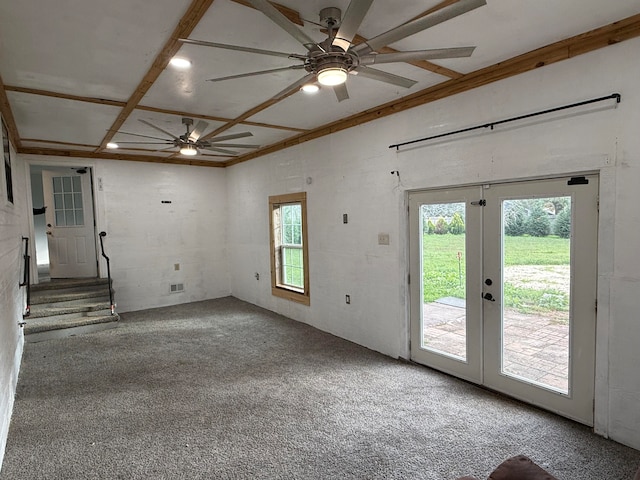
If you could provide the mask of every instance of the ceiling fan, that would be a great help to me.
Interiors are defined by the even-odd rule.
[[[373,68],[369,65],[411,61],[469,57],[476,47],[459,47],[388,53],[376,53],[382,48],[431,27],[487,4],[485,0],[460,0],[441,9],[403,24],[373,38],[354,45],[353,41],[362,22],[374,0],[351,0],[342,19],[340,8],[333,7],[325,8],[320,11],[320,23],[327,28],[327,38],[318,43],[301,30],[267,0],[247,0],[250,5],[264,14],[304,46],[307,50],[305,54],[288,53],[189,39],[179,39],[185,43],[287,58],[298,60],[303,63],[278,68],[209,79],[214,82],[297,69],[306,71],[307,75],[277,94],[273,99],[279,99],[307,84],[317,82],[323,85],[332,87],[339,102],[349,98],[345,82],[349,73],[403,87],[409,88],[418,82],[407,78]]]
[[[230,140],[252,136],[252,133],[246,132],[221,136],[208,140],[201,140],[200,138],[208,126],[208,122],[200,120],[192,130],[193,118],[182,117],[182,123],[186,128],[186,133],[182,135],[177,136],[143,119],[139,119],[140,122],[152,128],[161,132],[171,138],[163,138],[129,132],[120,131],[116,133],[159,140],[155,142],[143,141],[133,141],[117,142],[117,144],[140,144],[163,145],[170,145],[169,147],[161,150],[166,150],[174,148],[179,148],[179,153],[183,155],[191,156],[199,154],[201,149],[208,150],[227,155],[234,156],[239,153],[226,148],[259,148],[261,145],[237,144],[228,143],[220,144],[218,143]]]

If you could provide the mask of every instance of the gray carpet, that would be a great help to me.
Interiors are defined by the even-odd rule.
[[[529,456],[560,479],[630,480],[640,463],[640,452],[594,435],[585,427],[424,368],[390,358],[230,297],[222,299],[126,314],[116,330],[26,345],[1,480],[36,479],[426,479],[449,480],[468,473],[484,478],[505,458],[521,453]]]

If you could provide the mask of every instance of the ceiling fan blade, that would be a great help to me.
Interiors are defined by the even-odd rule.
[[[377,54],[373,53],[360,57],[360,65],[367,65],[400,62],[407,62],[423,60],[445,59],[450,58],[461,58],[471,56],[476,47],[455,47],[453,48],[431,49],[427,50],[415,51],[398,52],[383,54]]]
[[[231,156],[238,156],[237,152],[220,148],[214,147],[203,147],[203,149],[225,154]]]
[[[288,58],[295,55],[295,54],[273,51],[233,45],[223,44],[211,42],[192,39],[179,39],[180,42],[184,43],[211,47],[245,52],[258,54],[275,56],[279,57]]]
[[[189,135],[189,140],[191,140],[195,142],[200,138],[209,124],[206,121],[200,120],[196,125]]]
[[[339,85],[333,86],[333,90],[337,98],[338,102],[349,99],[349,96],[347,88],[345,83]]]
[[[169,142],[169,140],[164,138],[151,136],[147,135],[138,134],[130,132],[121,131],[115,132],[119,134],[123,134],[141,137],[154,139],[159,140],[163,140]]]
[[[353,39],[357,33],[359,27],[373,2],[373,0],[351,0],[351,1],[341,22],[337,33],[332,41],[332,45],[339,47],[346,52],[349,48]]]
[[[207,81],[215,82],[220,81],[249,77],[289,70],[301,69],[304,68],[304,65],[292,65],[294,66],[282,67],[278,68],[247,73],[234,75],[223,77],[207,79]]]
[[[141,145],[150,144],[167,145],[171,145],[173,148],[173,142],[169,141],[163,142],[155,142],[135,141],[127,141],[121,142],[123,141],[120,141],[116,142],[118,145],[123,144],[136,144]]]
[[[310,73],[288,86],[284,89],[271,98],[270,100],[274,101],[278,101],[283,99],[289,95],[299,90],[304,85],[308,83],[312,83],[316,81],[316,76],[314,73]]]
[[[357,70],[357,75],[402,87],[409,88],[416,84],[418,82],[407,78],[364,66],[360,66]]]
[[[316,45],[315,41],[300,29],[278,10],[267,0],[248,0],[248,2],[255,8],[260,11],[293,37],[308,49],[311,50]]]
[[[361,56],[378,50],[383,47],[410,36],[414,34],[468,12],[486,4],[486,0],[460,0],[457,2],[430,14],[399,26],[367,41],[356,46],[353,50]]]
[[[221,136],[215,137],[207,140],[207,143],[211,144],[223,141],[253,136],[254,135],[250,132],[242,132],[240,133],[232,134]]]
[[[237,144],[226,143],[222,144],[215,144],[215,148],[219,147],[238,148],[246,148],[250,149],[259,148],[261,147],[261,145],[249,144]]]
[[[167,135],[176,140],[180,140],[178,139],[180,138],[167,131],[143,119],[139,119],[140,122],[153,128]]]

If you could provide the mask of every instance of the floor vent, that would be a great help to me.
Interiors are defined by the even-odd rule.
[[[175,284],[171,284],[170,287],[170,293],[179,293],[184,291],[184,284],[182,283],[179,283]]]

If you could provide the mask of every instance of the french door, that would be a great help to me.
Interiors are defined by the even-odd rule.
[[[412,360],[507,394],[589,425],[593,425],[593,400],[595,345],[598,176],[586,176],[455,188],[411,193],[409,197],[410,237],[411,351]]]

